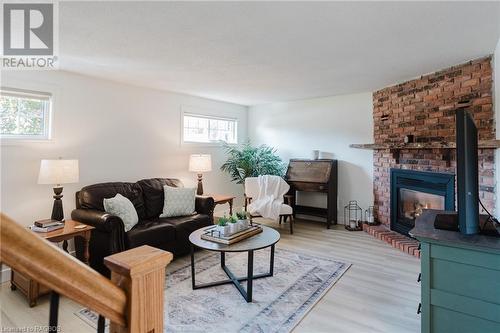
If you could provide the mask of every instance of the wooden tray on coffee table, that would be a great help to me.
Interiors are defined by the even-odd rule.
[[[207,230],[201,235],[201,239],[227,245],[233,244],[253,236],[262,232],[262,227],[259,225],[254,223],[254,224],[250,226],[246,229],[233,234],[228,236],[220,236],[220,235],[215,226]]]

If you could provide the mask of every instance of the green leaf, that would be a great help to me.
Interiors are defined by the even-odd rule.
[[[276,149],[265,145],[253,146],[248,142],[239,146],[231,145],[223,142],[223,146],[227,155],[227,159],[221,167],[221,171],[228,173],[233,181],[239,184],[243,184],[246,177],[256,177],[260,175],[276,175],[282,177],[284,176],[286,169],[286,165],[277,154]]]

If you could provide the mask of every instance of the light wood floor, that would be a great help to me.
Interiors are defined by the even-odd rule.
[[[327,231],[324,224],[306,221],[297,221],[294,235],[289,235],[287,225],[281,227],[282,238],[277,246],[333,258],[351,263],[351,267],[344,275],[314,307],[296,328],[293,332],[380,332],[389,333],[420,332],[420,317],[415,313],[421,296],[419,286],[416,281],[419,270],[419,260],[395,249],[363,232],[348,232],[341,226],[336,226]],[[0,286],[1,327],[24,327],[38,325],[47,325],[49,302],[48,297],[39,300],[39,305],[30,309],[26,300],[18,291],[11,292],[8,282]],[[73,314],[81,306],[63,297],[60,305],[59,318],[62,332],[96,332]],[[189,258],[185,257],[174,261],[168,268],[173,269],[186,263]],[[273,222],[265,222],[269,225],[278,226]]]

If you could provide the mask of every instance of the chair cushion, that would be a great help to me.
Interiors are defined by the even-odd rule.
[[[142,221],[126,233],[128,241],[128,248],[132,248],[144,245],[148,245],[160,248],[164,248],[166,243],[167,244],[175,241],[175,227],[171,224],[169,224],[167,219],[158,219],[154,220]]]
[[[292,207],[286,204],[282,204],[280,208],[280,215],[291,215],[293,214],[293,210]],[[262,217],[259,215],[251,215],[254,217]]]
[[[153,178],[151,179],[144,179],[137,182],[137,183],[141,188],[144,196],[145,208],[145,214],[147,219],[154,219],[159,217],[163,210],[164,202],[164,186],[167,185],[173,187],[184,187],[181,181],[177,179],[169,178]]]
[[[286,204],[282,204],[280,208],[280,215],[290,215],[294,212],[293,211],[292,207]]]
[[[94,209],[102,211],[105,211],[103,201],[103,199],[115,197],[118,193],[130,200],[136,209],[139,220],[145,219],[146,215],[145,205],[143,199],[143,195],[141,187],[137,183],[117,182],[110,182],[106,183],[102,183],[90,185],[82,188],[78,195],[79,208],[90,209]]]

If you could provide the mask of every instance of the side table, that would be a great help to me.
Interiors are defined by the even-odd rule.
[[[63,241],[63,249],[68,253],[68,245],[67,241],[76,237],[81,237],[84,241],[84,245],[83,262],[87,264],[89,263],[89,248],[88,246],[91,234],[91,231],[94,227],[83,224],[73,220],[66,220],[64,228],[45,233],[35,233],[39,236],[51,242],[57,243]],[[11,290],[19,289],[28,299],[30,307],[35,306],[39,297],[43,295],[48,294],[51,290],[46,287],[14,270],[11,270]],[[85,228],[74,228],[81,225],[85,226]]]
[[[223,204],[228,203],[229,205],[229,212],[231,216],[233,213],[233,199],[236,197],[234,196],[229,195],[211,194],[206,195],[214,199],[215,205]]]

